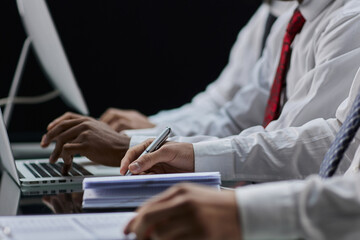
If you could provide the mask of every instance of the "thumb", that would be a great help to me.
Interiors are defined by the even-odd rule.
[[[161,162],[165,162],[167,158],[164,155],[160,147],[160,149],[154,152],[145,154],[140,157],[129,165],[129,170],[134,174],[138,174],[142,172],[145,172],[152,168],[155,165]]]
[[[135,221],[136,221],[137,218],[135,217],[133,218],[128,222],[123,231],[125,235],[126,235],[130,234],[133,230],[133,226]]]
[[[137,159],[146,148],[150,145],[153,140],[154,139],[149,139],[144,142],[129,149],[126,153],[124,157],[121,161],[120,166],[120,174],[125,175],[126,171],[129,169],[129,165]]]

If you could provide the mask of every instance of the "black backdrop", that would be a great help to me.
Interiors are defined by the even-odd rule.
[[[261,0],[137,0],[46,0],[71,65],[89,108],[91,116],[98,117],[107,107],[130,108],[137,109],[146,114],[153,114],[162,109],[177,107],[187,102],[210,82],[216,79],[227,62],[230,49],[239,31],[260,4]],[[25,35],[17,10],[15,0],[1,0],[0,5],[0,99],[7,96]],[[11,140],[37,140],[49,121],[70,109],[58,98],[49,102],[36,105],[16,105],[10,127]],[[29,56],[18,95],[27,96],[46,93],[52,89],[42,73],[32,51]]]

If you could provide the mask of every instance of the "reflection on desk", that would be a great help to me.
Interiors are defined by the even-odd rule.
[[[68,239],[79,239],[134,239],[134,236],[127,237],[123,235],[122,230],[129,220],[134,216],[134,212],[126,212],[126,209],[117,209],[125,213],[107,213],[87,214],[53,215],[53,213],[82,213],[81,207],[83,192],[72,192],[74,188],[64,189],[64,191],[70,191],[70,193],[61,193],[50,195],[30,195],[22,192],[15,182],[6,172],[2,172],[0,187],[0,239]],[[30,216],[19,216],[13,217],[16,215],[32,215]],[[44,192],[40,190],[36,192]],[[118,211],[113,209],[111,211]]]
[[[0,216],[31,215],[78,213],[105,212],[123,212],[134,211],[135,208],[100,209],[93,209],[84,211],[82,208],[82,199],[83,193],[81,184],[76,184],[60,186],[46,187],[37,187],[21,189],[18,186],[6,172],[1,172],[2,176],[0,182]]]
[[[42,202],[51,209],[53,213],[81,213],[82,211],[82,201],[83,193],[81,192],[77,192],[73,193],[62,193],[55,195],[51,195],[43,196],[42,198]]]

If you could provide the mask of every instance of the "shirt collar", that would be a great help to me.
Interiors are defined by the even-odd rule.
[[[287,11],[294,6],[297,6],[297,3],[294,1],[285,2],[283,1],[272,1],[270,5],[270,11],[274,16],[278,17],[283,13]]]
[[[329,4],[335,1],[336,0],[305,0],[299,5],[299,9],[302,14],[307,21],[311,21],[317,17]]]

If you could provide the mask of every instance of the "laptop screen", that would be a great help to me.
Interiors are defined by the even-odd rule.
[[[4,122],[2,113],[0,108],[0,152],[1,164],[3,167],[15,181],[19,186],[21,184],[20,183],[12,152],[10,145],[10,143],[7,132]]]

